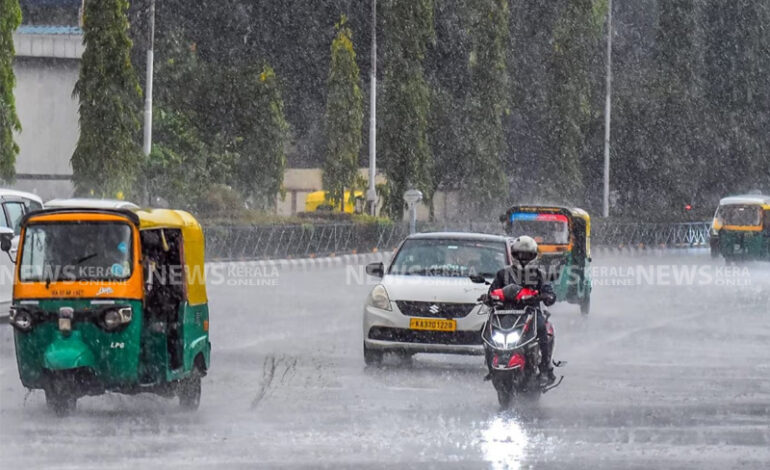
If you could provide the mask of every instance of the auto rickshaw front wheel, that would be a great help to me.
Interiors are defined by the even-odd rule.
[[[44,390],[47,407],[58,416],[62,417],[70,414],[75,411],[78,397],[66,382],[56,380],[48,384]]]

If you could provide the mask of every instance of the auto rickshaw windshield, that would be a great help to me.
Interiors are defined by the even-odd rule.
[[[510,233],[513,237],[526,235],[535,239],[539,244],[550,245],[564,245],[569,244],[569,237],[570,237],[568,220],[565,215],[557,214],[515,213],[511,215]]]
[[[720,207],[717,214],[717,218],[725,225],[740,226],[758,226],[762,224],[762,211],[760,207],[748,205],[730,205]]]
[[[128,224],[119,222],[63,222],[30,224],[26,227],[19,270],[19,278],[21,282],[41,282],[89,280],[117,280],[130,278],[132,270],[132,229]]]

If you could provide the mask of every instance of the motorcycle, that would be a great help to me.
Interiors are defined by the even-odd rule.
[[[486,362],[490,372],[485,380],[491,380],[496,390],[501,407],[508,408],[516,397],[536,400],[541,395],[559,386],[563,379],[563,375],[556,383],[542,385],[540,378],[540,365],[543,359],[538,340],[538,316],[548,318],[549,314],[543,310],[538,291],[532,288],[510,285],[502,289],[496,289],[482,296],[478,301],[486,306],[489,316],[482,330],[482,340],[484,345]],[[553,326],[546,320],[549,348],[553,351],[554,335]],[[506,309],[506,301],[525,307],[520,309]],[[564,366],[565,362],[553,362],[556,367]],[[474,282],[489,282],[473,277]]]

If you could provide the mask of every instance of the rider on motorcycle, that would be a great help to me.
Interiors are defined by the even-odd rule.
[[[516,309],[522,309],[533,302],[541,301],[547,306],[553,305],[556,300],[556,296],[551,285],[547,282],[544,272],[535,266],[527,266],[538,256],[538,249],[536,241],[528,236],[522,236],[515,239],[511,247],[513,261],[512,265],[497,272],[495,279],[490,286],[489,292],[511,285],[517,285],[520,289],[527,288],[538,291],[538,295],[534,297],[525,297],[518,300],[506,298],[504,302],[507,308]],[[552,343],[548,341],[547,315],[544,309],[538,309],[537,332],[542,359],[540,364],[541,380],[547,385],[554,382],[556,378],[552,367]]]

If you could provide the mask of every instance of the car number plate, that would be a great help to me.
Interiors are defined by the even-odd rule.
[[[456,320],[421,318],[410,318],[410,329],[417,330],[442,331],[456,331]]]

